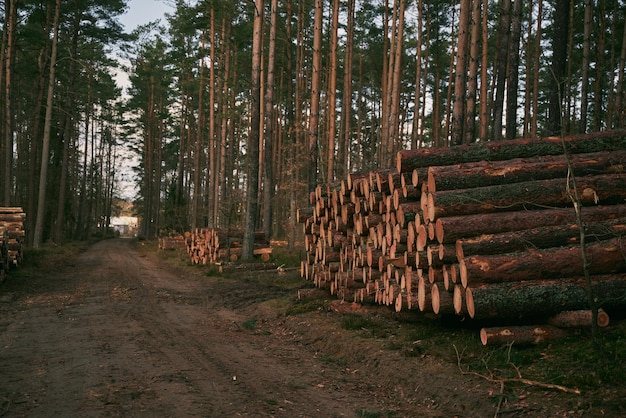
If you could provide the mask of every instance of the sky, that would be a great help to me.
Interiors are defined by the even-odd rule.
[[[160,19],[162,24],[166,24],[165,17],[165,13],[172,13],[174,9],[172,0],[129,0],[127,12],[119,17],[119,20],[124,27],[125,32],[130,33],[140,25]],[[129,85],[128,75],[121,71],[115,71],[114,77],[120,87],[125,88]]]
[[[127,13],[119,17],[119,20],[124,27],[125,32],[132,32],[136,27],[158,19],[164,24],[165,23],[165,13],[172,13],[174,9],[171,5],[173,0],[129,0]],[[136,160],[128,156],[129,160],[123,160],[121,170],[121,177],[119,185],[122,197],[129,199],[133,197],[137,191],[132,176],[131,166],[136,165]],[[129,84],[128,75],[122,72],[116,72],[115,78],[119,86],[126,88]]]
[[[174,10],[171,4],[174,3],[170,0],[129,0],[128,4],[129,8],[126,14],[122,15],[120,18],[121,23],[124,25],[127,32],[134,30],[139,25],[145,24],[160,18],[163,24],[165,22],[165,13],[170,13]]]

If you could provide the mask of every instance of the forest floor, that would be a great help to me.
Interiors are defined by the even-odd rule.
[[[542,347],[481,347],[477,329],[464,322],[430,318],[415,312],[394,313],[390,308],[370,307],[340,314],[333,311],[329,296],[296,301],[297,288],[310,287],[293,269],[280,275],[276,270],[256,271],[243,265],[230,267],[221,273],[207,267],[189,266],[182,252],[157,252],[154,244],[121,239],[99,241],[83,248],[60,247],[28,252],[26,264],[0,283],[0,416],[14,417],[189,416],[225,417],[246,416],[305,417],[608,417],[626,416],[625,321],[614,321],[600,340],[607,352],[597,360],[586,333]],[[580,394],[567,393],[566,389],[580,389]]]

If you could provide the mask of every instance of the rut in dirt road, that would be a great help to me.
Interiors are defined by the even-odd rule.
[[[189,277],[160,268],[155,261],[139,255],[132,240],[104,240],[92,246],[76,260],[74,266],[62,266],[45,277],[34,277],[12,285],[11,292],[4,295],[1,303],[0,338],[0,413],[10,416],[354,416],[356,411],[369,409],[371,400],[366,394],[331,385],[320,364],[302,349],[271,336],[243,332],[236,324],[242,314],[218,306],[214,300],[219,293],[218,284]]]

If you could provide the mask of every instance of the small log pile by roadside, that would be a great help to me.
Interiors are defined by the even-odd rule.
[[[544,320],[561,312],[589,309],[580,243],[584,235],[591,279],[601,307],[608,311],[626,307],[626,147],[626,131],[607,131],[593,134],[491,142],[445,148],[406,150],[398,153],[396,167],[351,175],[337,183],[318,186],[310,196],[310,207],[299,209],[298,220],[304,225],[306,258],[301,263],[301,276],[342,299],[357,302],[371,302],[393,306],[396,310],[415,309],[436,314],[455,314],[477,319],[496,319],[515,323],[533,318]],[[584,229],[581,235],[572,201],[573,194],[578,195]],[[568,178],[570,164],[573,176]]]
[[[175,232],[170,231],[161,233],[158,239],[158,250],[184,250],[187,248],[186,237],[180,234]]]
[[[0,281],[5,276],[9,269],[17,267],[23,262],[23,247],[25,236],[24,223],[26,215],[21,207],[0,207]]]
[[[243,247],[244,230],[231,228],[198,228],[193,232],[185,233],[186,245],[187,251],[193,264],[213,264],[225,261],[235,262],[241,258]],[[255,232],[254,241],[254,255],[259,258],[264,262],[269,261],[272,253],[270,242],[265,236],[264,232]]]

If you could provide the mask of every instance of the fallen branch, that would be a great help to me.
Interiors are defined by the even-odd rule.
[[[565,386],[537,381],[529,379],[522,378],[517,367],[514,367],[517,372],[518,376],[517,378],[502,378],[484,375],[470,370],[463,370],[461,366],[461,357],[456,345],[453,344],[457,357],[457,365],[462,375],[471,375],[476,376],[493,383],[505,384],[508,383],[520,383],[545,389],[558,390],[567,393],[576,394],[578,395],[582,393],[579,389],[569,388]]]

